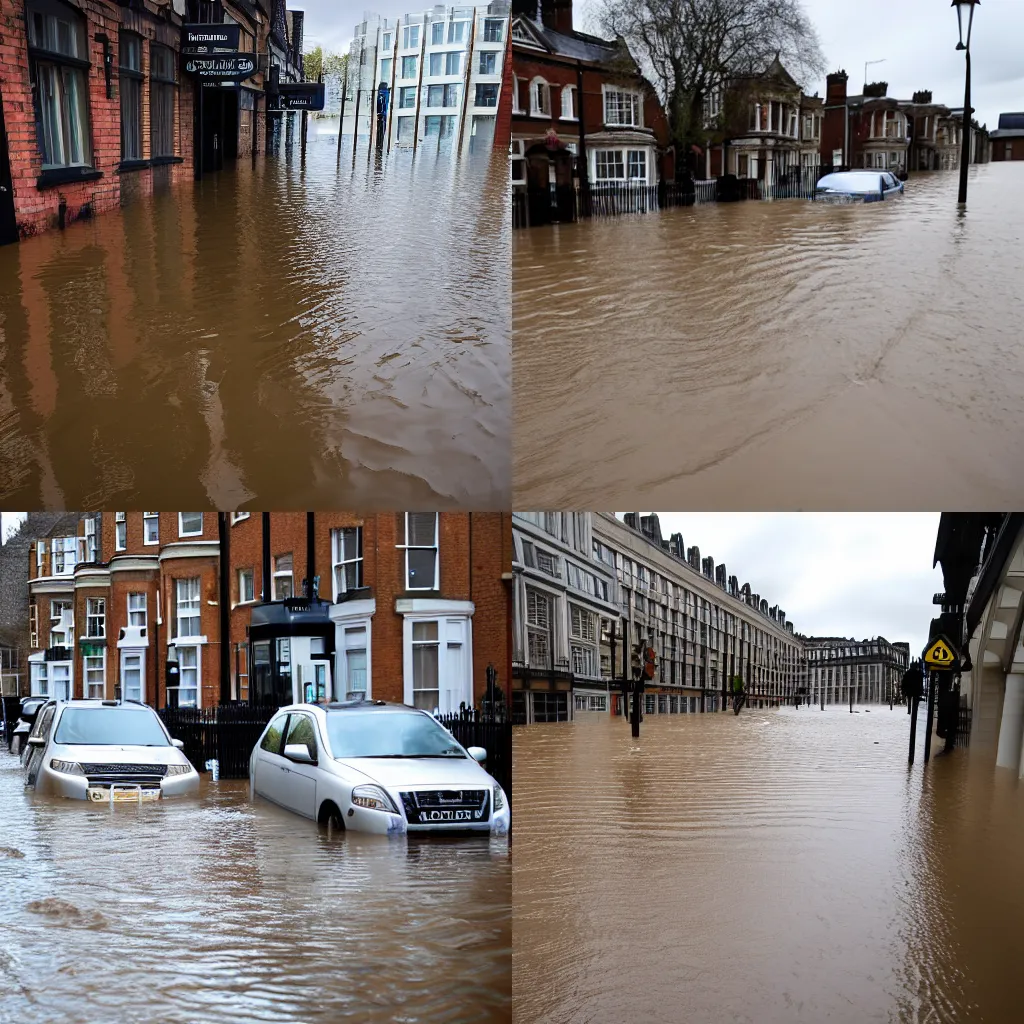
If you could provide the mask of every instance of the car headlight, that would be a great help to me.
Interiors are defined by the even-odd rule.
[[[58,759],[51,759],[50,766],[52,770],[66,774],[82,776],[84,773],[79,763],[60,760]]]
[[[356,806],[392,813],[398,813],[397,809],[389,796],[381,787],[374,785],[362,785],[354,788],[352,792],[352,803]]]
[[[505,806],[505,800],[503,791],[500,785],[495,784],[493,788],[493,808],[495,812],[503,810]]]
[[[170,777],[188,774],[192,771],[192,765],[170,765],[167,769],[165,777]]]

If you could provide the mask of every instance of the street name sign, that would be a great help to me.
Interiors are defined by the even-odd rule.
[[[934,640],[924,655],[924,661],[930,667],[938,669],[948,669],[956,662],[957,658],[950,643],[940,636]]]
[[[240,44],[240,26],[232,23],[221,23],[215,24],[185,24],[182,28],[182,49],[211,48],[218,48],[237,51]]]
[[[289,110],[294,109],[303,110],[322,111],[325,106],[325,86],[321,83],[281,83],[278,88],[278,93],[271,102],[269,109]]]
[[[201,78],[210,78],[226,80],[241,80],[251,78],[257,71],[256,55],[244,53],[221,53],[206,55],[189,55],[185,65],[186,72],[198,74]]]

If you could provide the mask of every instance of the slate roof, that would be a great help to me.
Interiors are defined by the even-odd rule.
[[[575,31],[570,34],[556,31],[545,26],[541,22],[528,18],[522,18],[521,21],[527,25],[530,32],[552,53],[572,59],[596,63],[607,63],[625,59],[631,69],[636,69],[636,64],[622,40],[608,40]]]

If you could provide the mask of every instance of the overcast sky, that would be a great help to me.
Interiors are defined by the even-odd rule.
[[[680,531],[687,547],[698,545],[702,558],[712,556],[717,564],[724,562],[728,571],[770,603],[782,607],[797,631],[807,635],[844,636],[862,639],[880,635],[893,642],[910,642],[912,656],[918,655],[926,642],[930,621],[938,609],[932,605],[932,596],[943,589],[940,568],[931,569],[939,514],[659,513],[663,538]]]

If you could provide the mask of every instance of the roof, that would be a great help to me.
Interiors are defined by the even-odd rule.
[[[1015,112],[1013,113],[1004,113],[1000,114],[998,126],[998,130],[1024,130],[1024,112]]]
[[[516,19],[538,43],[554,55],[596,63],[605,63],[625,59],[628,63],[628,70],[636,72],[636,64],[622,39],[608,40],[579,32],[563,33],[549,28],[531,18]]]

